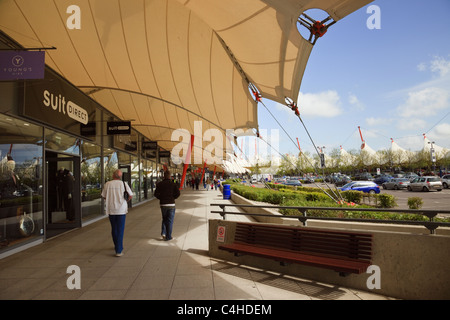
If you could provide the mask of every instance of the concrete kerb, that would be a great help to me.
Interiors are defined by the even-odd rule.
[[[380,289],[373,289],[374,293],[402,299],[450,299],[450,274],[447,269],[450,264],[450,238],[447,230],[441,230],[439,234],[431,235],[426,228],[394,225],[379,225],[371,223],[344,223],[313,221],[308,221],[308,227],[333,228],[357,230],[373,234],[373,243],[372,264],[379,267],[380,273]],[[233,242],[235,222],[217,219],[218,220],[210,220],[209,239],[209,256],[244,264],[261,267],[274,271],[332,284],[368,291],[368,283],[371,273],[341,277],[336,272],[319,268],[297,265],[280,266],[277,262],[266,259],[248,256],[236,257],[232,254],[218,249],[217,230],[219,226],[226,226],[226,243]],[[264,223],[288,224],[302,226],[301,222],[277,217],[261,220],[257,217],[259,222]],[[247,213],[268,213],[277,216],[282,215],[272,209],[252,208],[244,208]],[[255,203],[231,192],[231,200],[237,204],[253,204]]]

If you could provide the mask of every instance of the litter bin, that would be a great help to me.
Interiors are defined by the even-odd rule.
[[[230,200],[231,198],[231,185],[227,184],[224,184],[223,187],[223,199],[226,200]]]

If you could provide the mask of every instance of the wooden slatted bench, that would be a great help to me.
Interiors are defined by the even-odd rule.
[[[283,265],[294,263],[331,269],[343,276],[352,273],[364,273],[371,264],[372,234],[329,230],[301,227],[247,223],[237,222],[234,243],[220,245],[219,248],[233,253],[237,256],[242,255],[250,255],[272,259],[279,262]]]

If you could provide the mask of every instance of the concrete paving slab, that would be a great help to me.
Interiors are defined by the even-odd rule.
[[[224,202],[231,204],[231,200],[223,200],[220,191],[192,190],[184,190],[176,203],[176,212],[173,233],[174,239],[170,241],[163,241],[160,236],[161,216],[158,200],[154,199],[131,209],[127,216],[124,243],[124,256],[115,258],[108,219],[103,219],[83,228],[64,234],[44,243],[0,260],[0,299],[5,300],[21,299],[50,300],[230,300],[240,299],[249,300],[337,300],[342,299],[355,300],[390,299],[370,292],[362,292],[284,275],[268,271],[210,258],[208,254],[208,220],[220,217],[211,213],[210,203]],[[71,274],[66,272],[69,265],[79,266],[81,273],[81,289],[68,290],[67,281]],[[248,217],[228,214],[227,220],[249,221]]]

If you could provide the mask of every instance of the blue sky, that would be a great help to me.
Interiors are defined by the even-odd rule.
[[[416,151],[423,147],[423,133],[441,147],[450,148],[450,26],[448,19],[450,12],[450,0],[377,0],[339,21],[318,41],[313,49],[302,80],[298,105],[303,120],[317,146],[325,146],[326,153],[341,146],[346,150],[360,150],[361,140],[358,129],[360,125],[365,142],[374,150],[390,149],[391,138],[404,149]],[[269,108],[294,141],[298,138],[303,151],[313,152],[312,144],[298,118],[288,108],[264,99],[265,105]],[[259,127],[269,133],[274,129],[279,129],[279,153],[297,153],[298,149],[263,106],[258,106]],[[366,23],[371,15],[367,10],[368,5],[378,5],[381,13],[381,29],[370,30]]]

